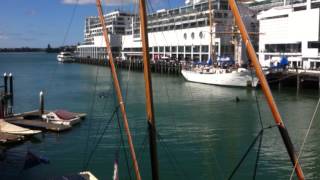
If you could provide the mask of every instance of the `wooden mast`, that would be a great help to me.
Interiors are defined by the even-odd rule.
[[[300,165],[297,158],[295,151],[288,132],[282,120],[281,116],[279,112],[276,104],[274,100],[270,89],[267,81],[264,75],[261,67],[252,44],[250,40],[245,26],[240,15],[237,5],[235,1],[236,0],[228,0],[231,10],[235,18],[236,23],[239,28],[243,42],[245,43],[250,60],[255,69],[257,77],[259,78],[261,85],[261,87],[266,98],[270,109],[271,109],[272,114],[277,125],[286,148],[289,155],[292,163],[295,169],[296,174],[299,180],[303,180],[304,179],[304,175]]]
[[[132,159],[136,177],[137,180],[141,180],[141,178],[138,163],[137,161],[133,143],[132,140],[127,117],[125,107],[123,100],[122,93],[121,95],[121,90],[118,79],[115,67],[113,60],[113,56],[112,53],[108,36],[108,30],[107,30],[102,8],[101,4],[101,0],[96,0],[96,3],[99,15],[99,19],[102,26],[102,29],[105,42],[106,46],[106,53],[108,54],[110,66],[112,74],[114,85],[116,92],[117,97],[122,116],[123,121],[128,141],[131,156],[131,160]]]
[[[148,35],[147,28],[147,22],[146,7],[145,0],[140,0],[140,5],[139,10],[141,26],[140,27],[141,31],[142,49],[143,54],[144,70],[145,87],[146,95],[146,105],[147,117],[149,136],[150,155],[151,159],[152,177],[153,180],[158,180],[159,178],[159,171],[158,162],[157,149],[156,134],[155,119],[154,114],[153,101],[152,82],[151,77],[149,49]]]
[[[208,51],[210,51],[210,55],[209,59],[211,59],[213,65],[214,51],[212,47],[212,43],[213,39],[212,41],[213,35],[213,26],[212,28],[213,23],[212,20],[213,22],[212,9],[212,4],[211,0],[208,0],[209,12],[209,20],[210,36],[210,47],[209,45],[210,50]]]

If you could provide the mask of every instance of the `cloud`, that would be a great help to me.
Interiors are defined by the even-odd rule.
[[[135,2],[137,0],[102,0],[102,3],[109,5],[118,5],[131,4]],[[62,3],[65,4],[75,4],[77,3],[81,5],[90,4],[95,4],[96,2],[96,0],[62,0]]]

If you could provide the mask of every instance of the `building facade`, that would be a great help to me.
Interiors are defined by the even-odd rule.
[[[208,0],[201,0],[193,1],[187,0],[185,6],[167,10],[164,9],[148,15],[148,32],[150,57],[154,62],[162,58],[168,58],[180,60],[207,61],[210,53],[210,39],[209,14]],[[229,9],[227,1],[223,0],[224,1],[212,1],[212,8],[213,22],[212,33],[212,43],[214,51],[213,53],[217,56],[225,56],[234,58],[234,47],[232,43],[232,35],[225,33],[232,31],[233,19],[231,12]],[[141,59],[141,46],[139,17],[133,18],[133,19],[131,26],[127,28],[126,35],[123,36],[122,41],[122,59]]]
[[[78,57],[98,59],[108,58],[105,49],[106,46],[102,32],[102,27],[98,17],[94,16],[86,17],[84,31],[84,41],[81,45],[77,46],[76,52]],[[111,46],[114,56],[120,56],[120,52],[122,47],[122,37],[125,33],[125,29],[131,24],[132,20],[132,14],[122,12],[118,11],[114,11],[114,12],[104,15],[105,19]]]
[[[308,1],[308,2],[293,4],[292,5],[275,7],[265,11],[261,11],[258,15],[259,25],[259,59],[262,66],[268,67],[277,65],[284,56],[289,60],[289,66],[293,68],[314,69],[320,69],[320,56],[319,52],[320,48],[320,20],[319,15],[320,1]]]
[[[184,6],[167,10],[163,9],[148,15],[148,21],[147,25],[150,51],[150,58],[154,61],[165,59],[201,61],[206,62],[212,53],[217,60],[224,58],[235,60],[238,64],[245,63],[246,55],[239,33],[234,23],[233,16],[229,8],[227,0],[222,0],[212,1],[212,31],[210,31],[209,18],[209,4],[208,0],[187,0]],[[140,34],[140,20],[138,15],[116,11],[111,13],[104,15],[109,33],[108,34],[114,56],[126,60],[142,60],[142,46]],[[84,42],[77,47],[77,56],[82,58],[103,59],[108,58],[104,50],[105,46],[104,38],[102,34],[102,28],[98,16],[86,17],[84,35]],[[213,53],[210,48],[211,42],[210,38],[212,38],[212,45]],[[247,9],[242,6],[241,9]],[[256,31],[251,29],[249,31]]]

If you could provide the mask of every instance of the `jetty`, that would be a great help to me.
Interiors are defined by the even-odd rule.
[[[150,64],[150,68],[151,72],[156,73],[163,74],[167,74],[179,76],[181,75],[181,70],[185,63],[182,61],[170,61],[162,60],[164,61],[159,61],[151,62]],[[133,71],[137,71],[142,72],[143,70],[143,61],[141,60],[120,60],[118,59],[114,61],[116,68],[125,69],[129,69]],[[76,58],[74,62],[76,63],[93,65],[106,66],[110,66],[108,61],[105,59],[82,58],[81,58]]]
[[[55,132],[60,132],[69,130],[73,127],[69,125],[56,124],[49,122],[43,120],[42,117],[43,114],[47,114],[52,111],[44,111],[42,114],[40,110],[35,110],[33,111],[16,114],[11,117],[5,118],[6,121],[16,125],[32,129]],[[82,119],[86,118],[86,113],[73,113],[75,114]]]
[[[271,71],[267,76],[267,78],[270,85],[274,85],[280,87],[278,88],[285,87],[294,87],[298,90],[306,88],[311,89],[319,89],[320,91],[320,71],[314,70],[294,69],[285,69],[287,70]]]
[[[27,139],[24,134],[9,133],[19,129],[23,129],[27,132],[42,132],[40,131],[61,132],[66,131],[71,129],[73,126],[69,125],[55,123],[49,120],[44,120],[43,116],[55,111],[45,110],[44,105],[44,96],[42,90],[39,95],[40,101],[39,109],[34,110],[26,112],[18,113],[13,113],[14,102],[13,77],[11,73],[4,73],[3,80],[3,85],[0,86],[0,119],[2,119],[2,126],[0,129],[0,144],[10,144],[15,143],[22,142]],[[80,119],[84,119],[87,115],[84,113],[74,113],[68,112]]]

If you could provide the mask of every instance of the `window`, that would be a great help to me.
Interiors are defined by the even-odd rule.
[[[199,38],[202,39],[203,38],[203,34],[202,30],[199,34]]]
[[[184,52],[184,47],[183,46],[179,46],[178,49],[179,52]]]
[[[208,46],[201,46],[201,51],[204,52],[208,52]]]
[[[194,39],[195,35],[194,36],[194,32],[191,33],[191,38]]]
[[[185,32],[183,36],[185,40],[186,38],[187,40],[187,34]]]
[[[268,52],[287,52],[292,53],[301,52],[301,43],[293,43],[291,44],[266,44],[265,47],[265,51]]]
[[[191,46],[186,46],[185,48],[187,49],[185,51],[189,53],[190,51],[191,53]]]
[[[172,51],[172,52],[176,52],[177,50],[177,49],[175,46],[171,47]]]

